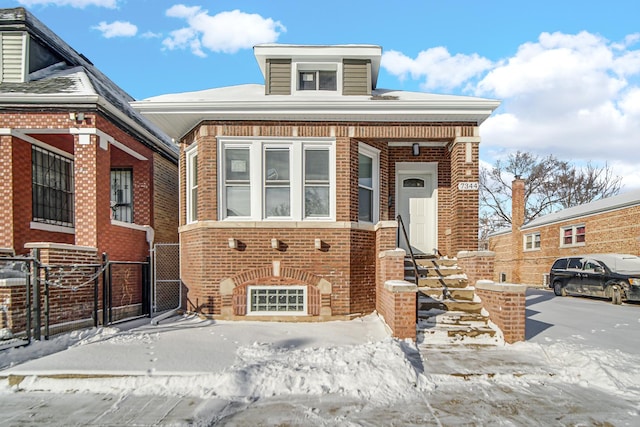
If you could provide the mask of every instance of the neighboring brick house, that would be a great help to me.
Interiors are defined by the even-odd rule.
[[[177,242],[178,211],[178,150],[169,138],[130,107],[131,97],[99,71],[87,58],[77,52],[23,8],[0,9],[0,197],[2,201],[0,216],[0,249],[24,256],[34,244],[55,244],[62,247],[92,248],[99,255],[106,252],[112,261],[144,261],[150,254],[151,242]]]
[[[536,218],[524,224],[524,180],[518,179],[512,183],[512,228],[494,233],[489,238],[489,249],[495,253],[494,280],[537,286],[547,286],[547,276],[554,260],[559,257],[592,253],[624,253],[640,255],[640,190],[631,191]]]
[[[320,320],[344,318],[372,312],[376,307],[376,287],[385,278],[403,279],[403,270],[384,266],[381,259],[395,254],[399,213],[403,219],[414,252],[455,256],[458,251],[478,249],[478,163],[479,126],[499,105],[498,100],[376,89],[382,48],[370,45],[307,46],[268,44],[253,48],[265,85],[253,84],[158,96],[131,104],[180,144],[180,209],[181,277],[188,290],[188,310],[223,318],[245,317],[296,320]]]

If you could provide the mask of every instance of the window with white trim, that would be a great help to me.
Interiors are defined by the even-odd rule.
[[[533,250],[540,249],[541,245],[541,236],[540,232],[535,232],[537,233],[533,233],[527,234],[523,236],[524,242],[524,250]]]
[[[220,218],[230,220],[333,220],[335,216],[335,147],[333,140],[244,140],[222,139],[220,143]]]
[[[378,221],[379,213],[379,151],[371,147],[361,143],[359,144],[358,165],[358,221],[375,223]]]
[[[198,189],[198,170],[197,161],[198,157],[197,146],[195,145],[189,149],[186,154],[186,213],[187,223],[192,223],[197,221]]]
[[[338,77],[341,68],[339,63],[309,63],[301,62],[294,65],[297,75],[295,81],[295,91],[302,92],[306,94],[317,92],[337,92],[341,89]]]
[[[586,227],[583,223],[579,225],[574,225],[566,227],[561,227],[560,231],[561,235],[560,240],[560,247],[577,246],[584,246],[586,239]]]
[[[36,146],[32,146],[32,221],[36,222],[67,227],[74,227],[74,194],[73,161],[60,155]]]
[[[247,314],[262,315],[307,315],[307,290],[306,286],[249,286],[247,292]]]

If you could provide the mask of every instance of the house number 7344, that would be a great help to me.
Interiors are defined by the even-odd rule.
[[[458,190],[465,191],[477,191],[479,188],[479,183],[477,182],[462,182],[458,183]]]

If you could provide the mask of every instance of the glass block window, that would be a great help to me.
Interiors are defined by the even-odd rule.
[[[130,223],[133,223],[133,188],[132,181],[133,171],[130,169],[120,169],[116,168],[111,170],[111,206],[113,213],[113,219],[119,221]]]
[[[251,286],[248,290],[248,314],[285,315],[294,315],[307,314],[306,297],[306,286],[288,286],[284,287],[270,286]]]
[[[32,216],[33,221],[52,225],[74,227],[74,194],[73,161],[67,158],[36,146],[32,146]]]

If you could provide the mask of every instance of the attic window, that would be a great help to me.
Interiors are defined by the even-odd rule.
[[[305,70],[299,72],[299,90],[310,90],[315,91],[319,90],[332,91],[337,91],[337,74],[335,70],[321,70],[311,71]]]

